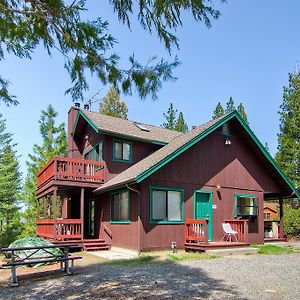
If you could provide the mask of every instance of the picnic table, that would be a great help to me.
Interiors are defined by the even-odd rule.
[[[70,248],[76,246],[75,244],[66,244],[62,245],[54,245],[34,246],[11,248],[0,248],[0,252],[6,253],[6,256],[9,256],[11,258],[5,260],[5,263],[1,265],[1,268],[11,267],[11,286],[18,286],[18,282],[17,278],[16,269],[17,266],[26,265],[32,265],[42,263],[60,262],[60,269],[65,272],[69,275],[73,274],[74,270],[74,260],[81,259],[83,257],[69,254]],[[56,255],[47,250],[57,248],[63,249],[63,254],[59,255]],[[29,250],[24,258],[20,258],[16,252],[23,250]],[[47,253],[47,256],[35,257],[34,254],[41,250]],[[68,264],[71,260],[71,266]]]

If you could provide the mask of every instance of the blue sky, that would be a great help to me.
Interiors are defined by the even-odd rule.
[[[174,50],[172,56],[177,55],[182,63],[175,71],[178,80],[165,84],[158,94],[158,101],[154,101],[150,98],[142,102],[135,93],[132,97],[121,97],[127,104],[129,111],[129,118],[151,124],[159,125],[163,124],[163,114],[172,102],[178,111],[182,111],[189,125],[199,125],[209,120],[218,101],[224,105],[231,95],[237,105],[242,101],[247,112],[251,128],[263,143],[267,142],[272,155],[276,154],[277,142],[277,134],[279,130],[279,117],[277,113],[282,100],[283,86],[288,84],[288,73],[294,71],[296,64],[300,62],[300,41],[299,36],[300,20],[299,16],[300,2],[296,0],[282,1],[248,1],[228,0],[226,4],[217,3],[222,14],[219,20],[213,21],[212,28],[208,29],[201,23],[196,23],[189,14],[185,14],[183,19],[184,27],[177,31],[180,42],[180,51]],[[20,105],[9,108],[0,103],[0,110],[7,122],[7,130],[13,133],[20,159],[23,176],[27,173],[25,163],[34,143],[41,143],[38,124],[41,111],[51,103],[59,113],[58,122],[67,122],[67,111],[73,103],[70,96],[65,96],[64,92],[70,85],[69,77],[63,66],[63,58],[55,51],[50,59],[42,48],[38,48],[32,60],[21,60],[9,55],[0,64],[0,74],[12,82],[11,91],[19,97]],[[108,1],[100,1],[96,4],[90,1],[91,5],[86,17],[92,19],[100,15],[109,21],[111,32],[118,40],[116,50],[122,58],[121,64],[125,66],[129,56],[133,53],[142,62],[146,62],[150,56],[154,55],[172,60],[156,36],[142,30],[137,22],[133,22],[131,31],[119,23]],[[98,98],[104,97],[108,88],[101,86],[95,78],[90,78],[90,91],[86,93],[87,99],[101,89]],[[96,102],[92,108],[97,111],[99,106]]]

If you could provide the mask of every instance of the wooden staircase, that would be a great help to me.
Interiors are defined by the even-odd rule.
[[[92,251],[105,250],[109,250],[110,248],[110,244],[106,243],[105,240],[101,239],[84,239],[83,242],[84,248],[83,246],[84,251]]]

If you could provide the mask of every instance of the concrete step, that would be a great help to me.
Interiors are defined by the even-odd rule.
[[[209,249],[205,250],[205,254],[206,253],[213,256],[219,256],[238,255],[252,255],[257,254],[257,253],[259,249],[255,248],[247,247],[243,247],[238,248],[234,248],[218,249]]]
[[[100,245],[102,246],[98,245],[100,246],[86,247],[86,245],[84,250],[87,251],[92,251],[109,250],[110,248],[110,246],[108,245]]]

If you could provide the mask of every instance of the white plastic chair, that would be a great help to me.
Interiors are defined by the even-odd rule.
[[[233,230],[231,227],[232,226],[228,223],[222,223],[223,231],[224,229],[224,234],[222,240],[223,241],[232,241],[232,237],[234,237],[236,241],[237,242],[238,242],[237,235],[238,232]]]

